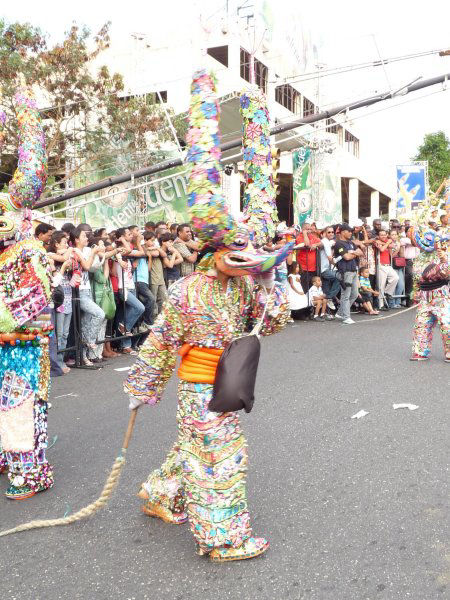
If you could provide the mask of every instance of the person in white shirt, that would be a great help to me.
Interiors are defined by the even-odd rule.
[[[317,322],[322,322],[326,320],[332,320],[333,316],[329,314],[326,314],[327,303],[327,299],[323,292],[321,278],[317,276],[312,278],[312,285],[308,292],[309,298],[309,302],[314,308],[314,316],[313,320]]]
[[[289,304],[292,318],[299,318],[299,311],[306,308],[308,304],[307,297],[301,285],[298,263],[292,262],[288,267],[289,274],[288,277],[288,289],[287,287]]]
[[[341,289],[339,280],[337,278],[337,271],[334,265],[333,253],[333,249],[335,242],[335,233],[332,226],[328,226],[323,230],[321,239],[322,243],[322,247],[320,250],[320,268],[324,294],[328,300],[328,306],[333,310],[335,307],[332,299],[336,297]]]
[[[83,341],[83,361],[85,365],[93,366],[88,356],[96,347],[97,336],[99,332],[105,316],[104,311],[93,301],[89,277],[89,272],[91,268],[97,268],[101,265],[98,256],[99,246],[88,247],[88,238],[85,230],[80,225],[71,232],[71,240],[73,244],[75,252],[75,256],[81,268],[81,282],[79,286],[79,294],[81,314],[81,334]]]

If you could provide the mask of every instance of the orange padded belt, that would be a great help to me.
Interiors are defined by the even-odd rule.
[[[184,344],[177,353],[183,358],[178,372],[179,378],[187,382],[214,384],[218,362],[223,351],[222,349],[209,348],[193,346],[189,344]]]

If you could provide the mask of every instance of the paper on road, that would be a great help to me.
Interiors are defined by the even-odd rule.
[[[419,407],[420,406],[409,403],[401,403],[397,404],[393,404],[393,408],[394,410],[403,408],[407,408],[412,411],[418,409]]]
[[[128,371],[131,367],[129,366],[127,367],[115,368],[114,370],[119,372]]]
[[[364,410],[360,410],[360,411],[351,417],[351,419],[360,419],[370,413]]]

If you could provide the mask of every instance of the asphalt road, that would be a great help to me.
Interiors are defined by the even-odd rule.
[[[441,340],[436,330],[432,359],[427,363],[409,363],[411,330],[414,310],[375,323],[363,322],[350,327],[337,323],[299,323],[264,341],[257,386],[257,398],[253,412],[242,417],[250,451],[248,495],[255,534],[268,536],[272,548],[258,559],[218,565],[194,554],[194,543],[187,526],[170,526],[141,514],[136,496],[140,482],[161,462],[175,438],[176,382],[172,380],[160,406],[141,408],[118,490],[105,510],[72,526],[26,532],[0,539],[0,599],[5,600],[108,599],[209,600],[225,599],[260,600],[302,599],[311,600],[430,600],[450,597],[450,558],[448,494],[449,420],[449,365],[444,363]],[[0,496],[1,530],[32,519],[58,517],[81,508],[97,498],[121,444],[128,417],[127,402],[120,386],[125,374],[113,369],[131,364],[131,359],[122,358],[111,361],[101,372],[74,371],[52,383],[49,439],[57,438],[49,453],[57,481],[53,489],[24,502],[12,502]],[[393,410],[393,402],[414,402],[419,410]],[[370,414],[359,420],[349,418],[363,408]],[[5,477],[0,479],[0,492],[8,485]]]

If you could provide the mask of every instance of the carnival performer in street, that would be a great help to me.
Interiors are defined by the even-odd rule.
[[[179,371],[178,438],[162,467],[151,473],[138,495],[146,501],[142,509],[147,514],[173,524],[181,524],[188,520],[197,545],[197,552],[219,562],[250,558],[263,553],[269,546],[267,539],[252,534],[246,496],[247,447],[237,412],[214,412],[209,410],[217,364],[224,349],[234,340],[249,333],[257,322],[262,322],[261,334],[266,335],[280,331],[289,319],[289,307],[282,289],[274,283],[273,267],[286,257],[292,245],[283,246],[278,255],[257,253],[250,242],[248,229],[238,225],[229,213],[219,185],[220,154],[218,122],[219,110],[213,79],[203,71],[194,76],[191,90],[190,127],[187,138],[190,147],[186,158],[190,165],[189,200],[192,224],[203,246],[197,271],[175,283],[164,306],[125,383],[132,409],[142,404],[157,404],[175,368],[177,353],[183,357]],[[252,202],[257,203],[257,194],[264,205],[274,197],[269,174],[260,180],[264,188],[254,188]],[[254,164],[269,165],[270,145],[265,141]],[[267,232],[274,226],[265,213],[260,221],[262,229]],[[263,134],[260,126],[253,129],[252,141]],[[268,120],[267,112],[259,115],[260,121]],[[254,169],[253,176],[259,175],[258,169]],[[255,101],[254,112],[260,109]],[[247,139],[244,133],[244,152]]]
[[[433,328],[438,325],[441,333],[444,349],[444,362],[450,362],[450,294],[449,279],[450,275],[449,262],[449,235],[437,233],[428,226],[429,212],[436,206],[430,201],[429,205],[422,208],[415,216],[416,223],[408,230],[408,235],[414,245],[420,249],[421,253],[416,262],[420,269],[420,275],[416,276],[416,292],[414,298],[418,304],[414,328],[412,355],[410,361],[424,361],[429,359],[432,344]]]
[[[8,472],[10,485],[6,492],[7,497],[16,500],[28,498],[53,485],[53,473],[46,457],[47,437],[47,403],[50,369],[48,350],[48,338],[52,331],[52,325],[41,314],[46,308],[51,296],[49,263],[42,243],[34,239],[32,234],[31,209],[40,196],[45,185],[47,174],[47,164],[43,131],[35,100],[22,79],[15,97],[15,105],[19,128],[19,160],[17,169],[9,185],[9,193],[0,195],[0,440],[2,450],[0,454],[0,472]],[[4,124],[5,114],[0,116],[0,122]]]

